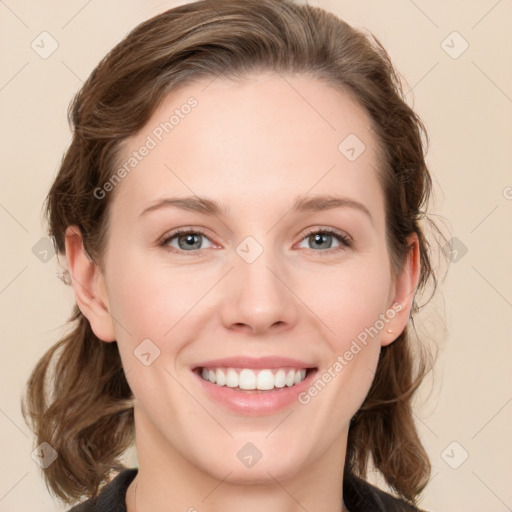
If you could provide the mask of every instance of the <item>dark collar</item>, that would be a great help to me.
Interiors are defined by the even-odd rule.
[[[422,512],[422,511],[388,494],[350,473],[346,473],[343,482],[343,496],[346,507],[352,512]],[[94,499],[90,499],[72,508],[67,512],[126,512],[125,498],[128,487],[137,474],[139,468],[131,468],[122,471],[100,491],[99,495]]]

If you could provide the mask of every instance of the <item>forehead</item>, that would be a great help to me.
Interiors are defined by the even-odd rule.
[[[213,196],[220,202],[249,209],[251,204],[263,201],[286,201],[308,192],[323,193],[338,189],[379,205],[377,177],[378,157],[377,143],[368,114],[346,93],[329,86],[322,81],[306,76],[268,73],[250,75],[243,80],[236,81],[217,78],[200,80],[169,93],[140,132],[123,143],[118,154],[118,168],[124,167],[126,171],[116,190],[116,202],[132,209],[139,208],[165,194]]]

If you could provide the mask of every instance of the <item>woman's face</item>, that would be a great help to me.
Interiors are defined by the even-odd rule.
[[[93,328],[104,340],[117,340],[128,382],[134,392],[138,454],[155,464],[177,461],[221,479],[243,482],[287,479],[305,468],[322,468],[328,458],[337,466],[344,455],[349,422],[362,403],[373,379],[381,347],[393,341],[405,327],[415,284],[414,266],[407,265],[402,276],[392,277],[386,240],[384,196],[377,177],[377,142],[368,116],[349,96],[309,77],[254,73],[242,83],[208,79],[174,91],[162,103],[141,132],[124,143],[119,155],[120,183],[115,186],[102,278],[104,302],[111,315],[111,335],[101,319],[90,318]]]

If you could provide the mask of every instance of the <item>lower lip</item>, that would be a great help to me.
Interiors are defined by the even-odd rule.
[[[254,416],[269,415],[277,412],[298,401],[298,395],[310,386],[317,369],[309,369],[305,379],[298,384],[263,392],[246,392],[225,386],[219,386],[203,379],[197,372],[193,372],[199,381],[206,394],[216,401],[230,410],[239,414],[250,416]]]

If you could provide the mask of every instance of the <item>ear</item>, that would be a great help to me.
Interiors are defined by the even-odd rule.
[[[402,332],[405,328],[407,324],[413,304],[415,294],[419,280],[421,268],[419,242],[417,234],[413,233],[408,238],[409,251],[400,274],[394,278],[392,289],[386,315],[390,319],[383,329],[381,340],[381,346],[386,346],[393,342]]]
[[[80,229],[76,226],[69,226],[66,231],[65,238],[65,248],[67,264],[70,274],[78,307],[88,320],[95,335],[100,339],[106,342],[116,341],[112,318],[109,311],[109,303],[103,274],[97,264],[93,262],[85,250]]]

